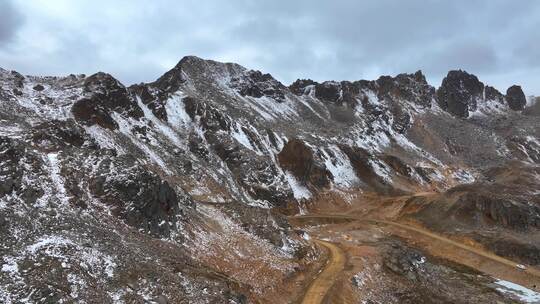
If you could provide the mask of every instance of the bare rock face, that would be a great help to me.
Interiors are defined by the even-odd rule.
[[[315,94],[317,98],[325,102],[330,103],[334,103],[338,102],[343,95],[341,93],[342,88],[341,84],[334,82],[324,82],[324,83],[316,85],[316,92]]]
[[[179,200],[175,192],[166,181],[162,181],[157,175],[143,169],[132,157],[121,157],[113,159],[108,159],[100,163],[98,170],[98,175],[92,178],[89,188],[93,195],[110,206],[113,214],[124,220],[130,225],[158,236],[168,236],[172,226],[178,219],[177,217],[180,213]]]
[[[501,93],[495,88],[491,86],[487,85],[485,87],[485,99],[488,100],[494,100],[502,104],[503,102],[504,104],[504,95]]]
[[[265,96],[272,98],[279,102],[285,101],[285,97],[284,92],[285,86],[275,79],[269,74],[264,74],[259,71],[250,71],[246,74],[235,77],[231,80],[232,86],[237,89],[242,96],[249,96],[257,98]]]
[[[67,121],[57,121],[55,120],[37,125],[33,131],[32,129],[31,138],[34,146],[38,147],[43,151],[59,151],[71,146],[78,147],[82,147],[85,143],[85,131],[71,119]],[[86,148],[93,148],[90,143]]]
[[[22,145],[11,139],[6,137],[0,137],[0,158],[2,165],[0,169],[0,180],[2,181],[0,184],[0,199],[5,195],[9,194],[13,191],[19,191],[22,180],[23,171],[18,164],[19,159],[23,158],[24,152],[24,148]]]
[[[108,74],[100,72],[90,76],[84,81],[84,89],[90,96],[79,100],[72,105],[72,112],[76,120],[86,125],[92,125],[96,124],[102,127],[113,130],[118,128],[118,125],[111,116],[112,111],[117,112],[137,119],[143,117],[143,112],[132,97],[121,83]]]
[[[214,133],[208,132],[207,140],[211,145],[212,151],[217,154],[220,159],[223,160],[233,175],[252,198],[269,202],[272,206],[283,207],[286,203],[292,199],[291,193],[280,188],[286,182],[281,179],[277,168],[268,160],[262,157],[251,154],[249,149],[247,149],[236,141],[226,136],[221,132]]]
[[[357,98],[360,92],[361,87],[360,83],[354,83],[347,81],[337,82],[331,81],[327,81],[320,84],[315,84],[315,96],[322,101],[329,104],[334,105],[345,105],[350,108],[354,108],[358,102]]]
[[[150,90],[148,86],[140,84],[136,85],[133,85],[128,88],[134,92],[140,98],[142,103],[146,105],[152,112],[155,116],[163,121],[167,121],[167,113],[165,109],[164,103],[163,101],[169,96],[163,92],[159,92],[156,94]]]
[[[394,193],[395,189],[390,185],[380,176],[376,174],[376,170],[374,167],[375,162],[374,159],[374,155],[362,148],[356,147],[352,147],[343,145],[339,147],[345,154],[349,159],[353,169],[358,177],[364,182],[372,189],[379,192],[388,194],[389,193]],[[401,166],[406,166],[402,162]]]
[[[478,101],[483,98],[484,84],[479,81],[477,77],[462,70],[454,70],[449,72],[443,80],[441,87],[437,90],[438,102],[442,109],[443,109],[455,116],[465,118],[469,116],[469,111],[475,111],[478,105]]]
[[[200,120],[202,127],[206,130],[214,131],[223,130],[229,130],[231,126],[231,121],[226,117],[217,109],[202,101],[192,97],[187,97],[183,100],[185,105],[185,109],[187,113],[192,119],[196,119]]]
[[[294,83],[289,86],[289,90],[295,94],[296,95],[300,96],[308,93],[307,89],[309,88],[307,87],[313,86],[317,84],[318,83],[310,79],[297,79]]]
[[[385,76],[380,77],[376,82],[378,87],[379,98],[387,98],[393,100],[405,100],[410,101],[424,108],[430,108],[432,102],[435,98],[435,88],[428,84],[425,77],[420,70],[412,74],[400,74],[395,77]]]
[[[305,183],[308,183],[318,188],[323,188],[329,186],[332,178],[331,173],[325,168],[316,163],[312,149],[305,144],[302,140],[296,139],[292,139],[286,143],[282,150],[278,155],[279,162],[282,168],[289,171],[299,180]]]
[[[526,98],[524,93],[522,90],[521,86],[514,85],[510,87],[509,87],[506,93],[506,99],[509,106],[511,110],[518,111],[523,110],[526,104]]]
[[[43,85],[39,84],[36,85],[32,88],[36,91],[43,91],[45,88],[44,89]]]

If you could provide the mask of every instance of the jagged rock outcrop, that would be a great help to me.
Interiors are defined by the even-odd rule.
[[[170,236],[171,227],[174,227],[180,215],[180,204],[176,193],[166,181],[162,181],[159,177],[144,169],[132,157],[119,157],[101,162],[97,170],[97,175],[91,178],[89,188],[92,194],[101,201],[109,206],[112,214],[126,221],[127,224],[151,233],[157,236]]]
[[[501,227],[505,227],[521,231],[540,227],[540,219],[537,215],[540,211],[540,206],[530,206],[525,202],[517,201],[507,197],[494,195],[490,193],[470,191],[460,197],[456,203],[454,212],[461,218],[477,218],[484,219],[486,224]]]
[[[0,178],[2,182],[0,185],[0,198],[13,192],[17,192],[21,190],[21,185],[23,174],[23,170],[19,165],[19,161],[23,158],[25,153],[24,148],[18,141],[5,137],[0,137],[0,161],[3,165],[0,169]]]
[[[294,94],[299,96],[309,93],[308,88],[317,84],[318,83],[310,79],[298,79],[290,85],[289,88]]]
[[[74,103],[72,108],[72,112],[76,120],[80,121],[86,125],[92,125],[96,124],[107,129],[117,129],[118,125],[111,115],[113,111],[124,114],[137,119],[143,117],[143,112],[132,97],[121,83],[108,74],[100,72],[86,78],[84,82],[84,92],[88,94],[88,97],[79,100]]]
[[[232,87],[239,91],[242,96],[249,96],[257,98],[265,96],[272,98],[279,102],[284,102],[285,96],[284,92],[285,86],[276,80],[269,74],[264,74],[259,71],[249,71],[248,73],[231,79],[231,83]]]
[[[428,84],[425,77],[421,71],[418,71],[413,74],[400,74],[395,77],[385,76],[381,77],[376,81],[380,98],[388,98],[394,100],[406,100],[425,108],[430,108],[432,102],[435,98],[435,88]]]
[[[64,121],[54,120],[37,125],[31,132],[31,140],[34,147],[38,147],[42,152],[54,152],[63,150],[71,146],[80,148],[84,145],[89,149],[97,148],[98,147],[89,142],[87,142],[88,138],[83,128],[78,125],[73,119]]]
[[[484,85],[477,77],[462,70],[454,70],[449,72],[442,82],[441,86],[437,91],[438,102],[441,108],[458,117],[468,117],[470,111],[476,111],[478,104],[483,99]]]
[[[488,100],[493,100],[498,102],[499,103],[503,104],[505,100],[504,95],[501,93],[495,88],[491,86],[487,85],[485,87],[485,99]]]
[[[526,98],[524,93],[523,92],[521,87],[516,85],[513,85],[507,89],[506,96],[506,100],[510,108],[511,109],[515,111],[523,110],[526,104]]]

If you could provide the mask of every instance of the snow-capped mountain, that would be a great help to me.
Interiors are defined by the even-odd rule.
[[[512,231],[540,228],[540,166],[540,123],[536,104],[528,105],[520,86],[512,86],[503,94],[464,71],[450,71],[438,89],[428,84],[422,72],[349,82],[298,80],[288,87],[267,74],[230,63],[224,63],[188,56],[154,82],[125,86],[107,73],[58,77],[24,76],[14,71],[0,70],[0,247],[2,267],[0,274],[0,301],[8,303],[30,302],[103,302],[240,303],[277,292],[276,283],[306,267],[316,254],[299,232],[292,230],[283,216],[311,211],[331,200],[354,206],[359,196],[369,193],[394,196],[427,191],[439,193],[438,203],[418,208],[417,219],[435,228],[458,223],[471,227],[494,225]],[[479,241],[500,249],[487,235],[479,235]]]

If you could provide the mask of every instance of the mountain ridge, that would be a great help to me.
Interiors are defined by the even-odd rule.
[[[537,240],[538,168],[540,161],[540,127],[534,106],[526,107],[522,90],[515,86],[505,95],[462,70],[451,71],[438,89],[428,84],[421,71],[373,80],[313,82],[305,79],[286,86],[268,74],[225,63],[188,56],[155,81],[126,86],[107,73],[58,77],[27,76],[0,69],[0,162],[6,166],[0,170],[0,211],[1,238],[6,246],[1,248],[7,270],[0,277],[0,299],[19,300],[33,289],[44,290],[42,296],[52,301],[96,298],[106,302],[119,298],[154,299],[164,295],[171,301],[186,298],[195,303],[202,298],[240,303],[248,299],[270,299],[280,293],[275,283],[310,269],[314,256],[320,255],[301,231],[293,230],[284,216],[327,209],[367,208],[370,213],[385,209],[385,205],[368,208],[371,195],[390,197],[412,196],[391,214],[416,221],[434,230],[471,237],[505,256],[515,254],[503,249],[507,246],[537,250],[533,243]],[[37,276],[25,271],[39,261],[45,261]],[[76,266],[79,256],[99,256],[98,260],[83,260],[84,267]],[[538,262],[530,255],[521,255],[519,260],[532,265]],[[63,287],[48,287],[47,280],[59,281]],[[429,201],[413,194],[432,192]],[[516,237],[523,232],[531,234],[526,241]],[[208,294],[201,294],[202,286],[208,287]],[[155,279],[166,280],[167,284],[157,284]],[[505,193],[497,193],[492,189],[507,189]]]

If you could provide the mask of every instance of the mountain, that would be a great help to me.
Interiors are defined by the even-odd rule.
[[[232,63],[224,63],[188,56],[154,82],[126,86],[107,73],[58,77],[23,76],[15,71],[0,70],[0,250],[3,262],[0,274],[0,298],[4,303],[51,302],[208,303],[285,302],[299,294],[291,282],[313,271],[323,253],[304,232],[291,226],[286,216],[327,211],[361,211],[369,217],[406,219],[441,234],[468,238],[494,253],[532,266],[540,264],[540,122],[538,118],[538,103],[528,106],[521,87],[512,85],[504,94],[463,70],[450,71],[438,89],[430,85],[421,71],[373,80],[316,82],[305,78],[287,86],[267,74]],[[386,199],[408,197],[390,212],[373,197]]]

